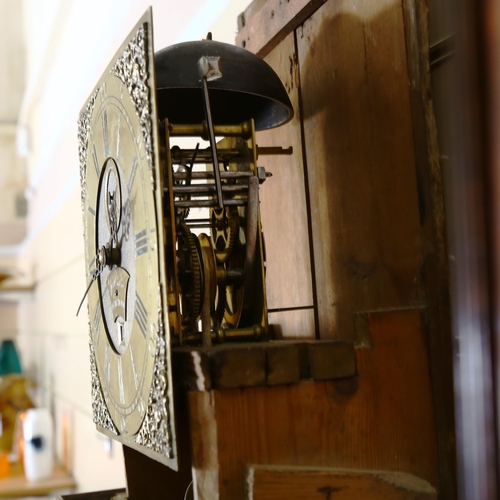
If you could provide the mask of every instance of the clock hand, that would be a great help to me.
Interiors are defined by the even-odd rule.
[[[117,264],[115,252],[113,252],[114,243],[118,230],[118,226],[116,223],[117,218],[115,210],[116,206],[115,197],[111,195],[109,211],[110,215],[110,225],[111,232],[108,244],[100,249],[95,257],[96,267],[91,274],[91,280],[86,290],[78,308],[76,315],[78,315],[82,305],[91,287],[107,265],[111,267],[115,264]]]
[[[96,268],[92,271],[91,276],[91,280],[87,288],[81,301],[76,314],[77,317],[85,299],[92,285],[105,268],[105,252],[104,248],[99,251],[95,257],[96,264]]]
[[[109,195],[108,208],[110,227],[110,238],[107,245],[102,247],[97,253],[95,257],[96,267],[91,274],[91,278],[77,311],[76,315],[78,315],[85,299],[90,290],[91,286],[95,282],[106,266],[111,267],[118,264],[120,259],[119,254],[119,249],[114,247],[114,243],[117,235],[118,229],[116,209],[116,192],[110,192]]]

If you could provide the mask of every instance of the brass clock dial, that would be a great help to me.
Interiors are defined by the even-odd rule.
[[[165,276],[163,246],[163,219],[161,177],[158,158],[152,36],[149,11],[127,39],[105,72],[81,113],[79,128],[82,196],[89,288],[87,298],[90,326],[91,359],[93,374],[93,395],[94,419],[100,428],[130,446],[137,448],[172,467],[176,467],[172,404],[171,374],[169,358],[168,320],[163,308],[165,302]]]

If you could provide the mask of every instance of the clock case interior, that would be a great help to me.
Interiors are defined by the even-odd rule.
[[[171,446],[168,455],[158,447],[154,433],[145,444],[134,436],[123,436],[102,425],[101,413],[106,411],[106,401],[100,389],[100,374],[92,360],[92,335],[91,345],[94,421],[102,432],[177,470],[171,358],[171,347],[201,346],[208,348],[214,344],[265,340],[269,338],[265,277],[265,245],[260,220],[259,185],[271,175],[257,164],[260,154],[291,154],[291,148],[272,147],[258,148],[254,132],[282,125],[293,117],[293,110],[286,91],[278,77],[266,63],[244,49],[214,41],[210,39],[174,45],[153,54],[152,20],[150,9],[139,22],[122,46],[106,71],[110,71],[114,61],[130,48],[130,41],[141,27],[148,35],[145,55],[147,59],[153,166],[150,165],[155,195],[159,266],[158,285],[161,290],[160,310],[163,321],[163,359],[156,360],[150,395],[161,379],[167,382],[161,386],[165,397],[150,396],[149,406],[162,402],[163,419],[169,427]],[[80,147],[86,137],[80,137]],[[92,275],[87,282],[92,285]]]

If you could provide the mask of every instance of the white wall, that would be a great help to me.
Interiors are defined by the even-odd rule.
[[[86,306],[77,318],[76,310],[86,288],[80,198],[77,135],[77,121],[80,110],[108,62],[126,35],[149,5],[153,3],[155,50],[179,41],[202,38],[210,28],[215,31],[214,38],[232,43],[236,33],[236,16],[247,7],[249,0],[54,0],[25,0],[25,23],[27,58],[27,88],[19,122],[19,130],[26,136],[29,195],[28,235],[20,246],[10,249],[18,258],[18,266],[34,276],[37,285],[35,291],[20,302],[17,321],[19,349],[26,374],[38,383],[35,396],[38,404],[51,407],[56,423],[58,459],[72,471],[82,492],[124,486],[125,482],[121,445],[114,443],[110,452],[107,440],[95,430],[91,413],[88,332]]]

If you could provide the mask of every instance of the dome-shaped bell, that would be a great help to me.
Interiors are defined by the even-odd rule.
[[[271,67],[263,60],[246,50],[236,46],[210,40],[203,40],[176,44],[159,51],[155,55],[158,116],[161,120],[167,117],[172,124],[192,124],[201,123],[205,118],[201,84],[198,69],[198,61],[203,57],[220,57],[221,78],[208,82],[212,118],[215,125],[233,125],[254,118],[256,130],[264,130],[284,124],[293,117],[293,109],[287,93],[280,79]]]

